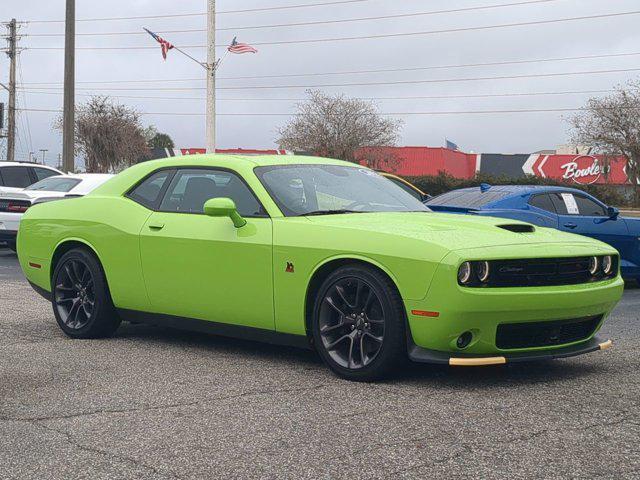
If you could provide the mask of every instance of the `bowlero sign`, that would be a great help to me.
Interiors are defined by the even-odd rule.
[[[525,175],[533,175],[541,177],[572,182],[582,185],[610,183],[608,184],[625,184],[629,182],[626,173],[626,159],[615,157],[607,159],[603,156],[581,155],[530,155],[522,166],[522,170]]]

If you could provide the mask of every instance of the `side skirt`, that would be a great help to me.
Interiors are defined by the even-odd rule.
[[[30,286],[39,294],[44,298],[49,301],[53,300],[52,299],[52,293],[33,283],[29,281]]]
[[[305,349],[312,349],[307,336],[282,333],[264,329],[222,323],[197,319],[123,309],[116,309],[122,319],[127,321],[203,333],[279,345],[290,346]]]

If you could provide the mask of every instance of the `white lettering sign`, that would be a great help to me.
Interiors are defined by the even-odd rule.
[[[605,173],[605,168],[601,166],[597,158],[591,157],[576,157],[573,161],[563,164],[560,168],[564,170],[563,179],[571,179],[578,183],[593,183],[597,181],[601,174]],[[584,168],[580,168],[578,161],[583,158],[591,158],[593,161],[589,167]],[[593,177],[590,181],[584,182],[579,179],[585,179],[585,177]]]
[[[568,214],[574,215],[578,215],[579,214],[579,210],[575,199],[573,195],[574,194],[566,193],[562,193],[561,195],[563,199],[568,212]]]

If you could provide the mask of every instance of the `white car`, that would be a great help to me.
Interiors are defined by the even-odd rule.
[[[0,162],[0,192],[13,192],[18,191],[48,177],[59,175],[63,175],[63,172],[49,166],[32,163],[22,162]]]
[[[6,242],[10,249],[15,250],[17,232],[22,214],[34,204],[66,198],[71,198],[85,195],[114,176],[109,174],[74,174],[72,175],[59,175],[46,178],[23,189],[0,190],[0,241]]]

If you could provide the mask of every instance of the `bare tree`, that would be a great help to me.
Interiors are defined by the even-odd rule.
[[[84,156],[86,171],[94,173],[103,173],[116,172],[131,165],[148,156],[149,151],[145,135],[145,131],[140,121],[140,114],[134,109],[125,105],[113,103],[108,97],[98,96],[90,98],[87,103],[76,108],[75,145],[76,154]],[[55,124],[55,128],[61,129],[62,120],[58,119]]]
[[[588,102],[586,108],[570,120],[573,128],[572,141],[576,144],[592,146],[594,153],[599,153],[608,157],[607,164],[614,161],[614,157],[624,156],[627,161],[626,174],[630,183],[636,186],[636,197],[640,197],[640,83],[635,82],[623,87],[618,87],[612,95],[601,98],[591,98]]]
[[[358,151],[364,147],[391,146],[395,145],[398,139],[401,121],[381,117],[373,103],[340,95],[332,96],[319,91],[308,91],[309,100],[297,105],[297,113],[286,126],[279,129],[277,143],[284,149],[301,151],[351,161],[358,161]],[[362,160],[367,161],[366,156]]]

